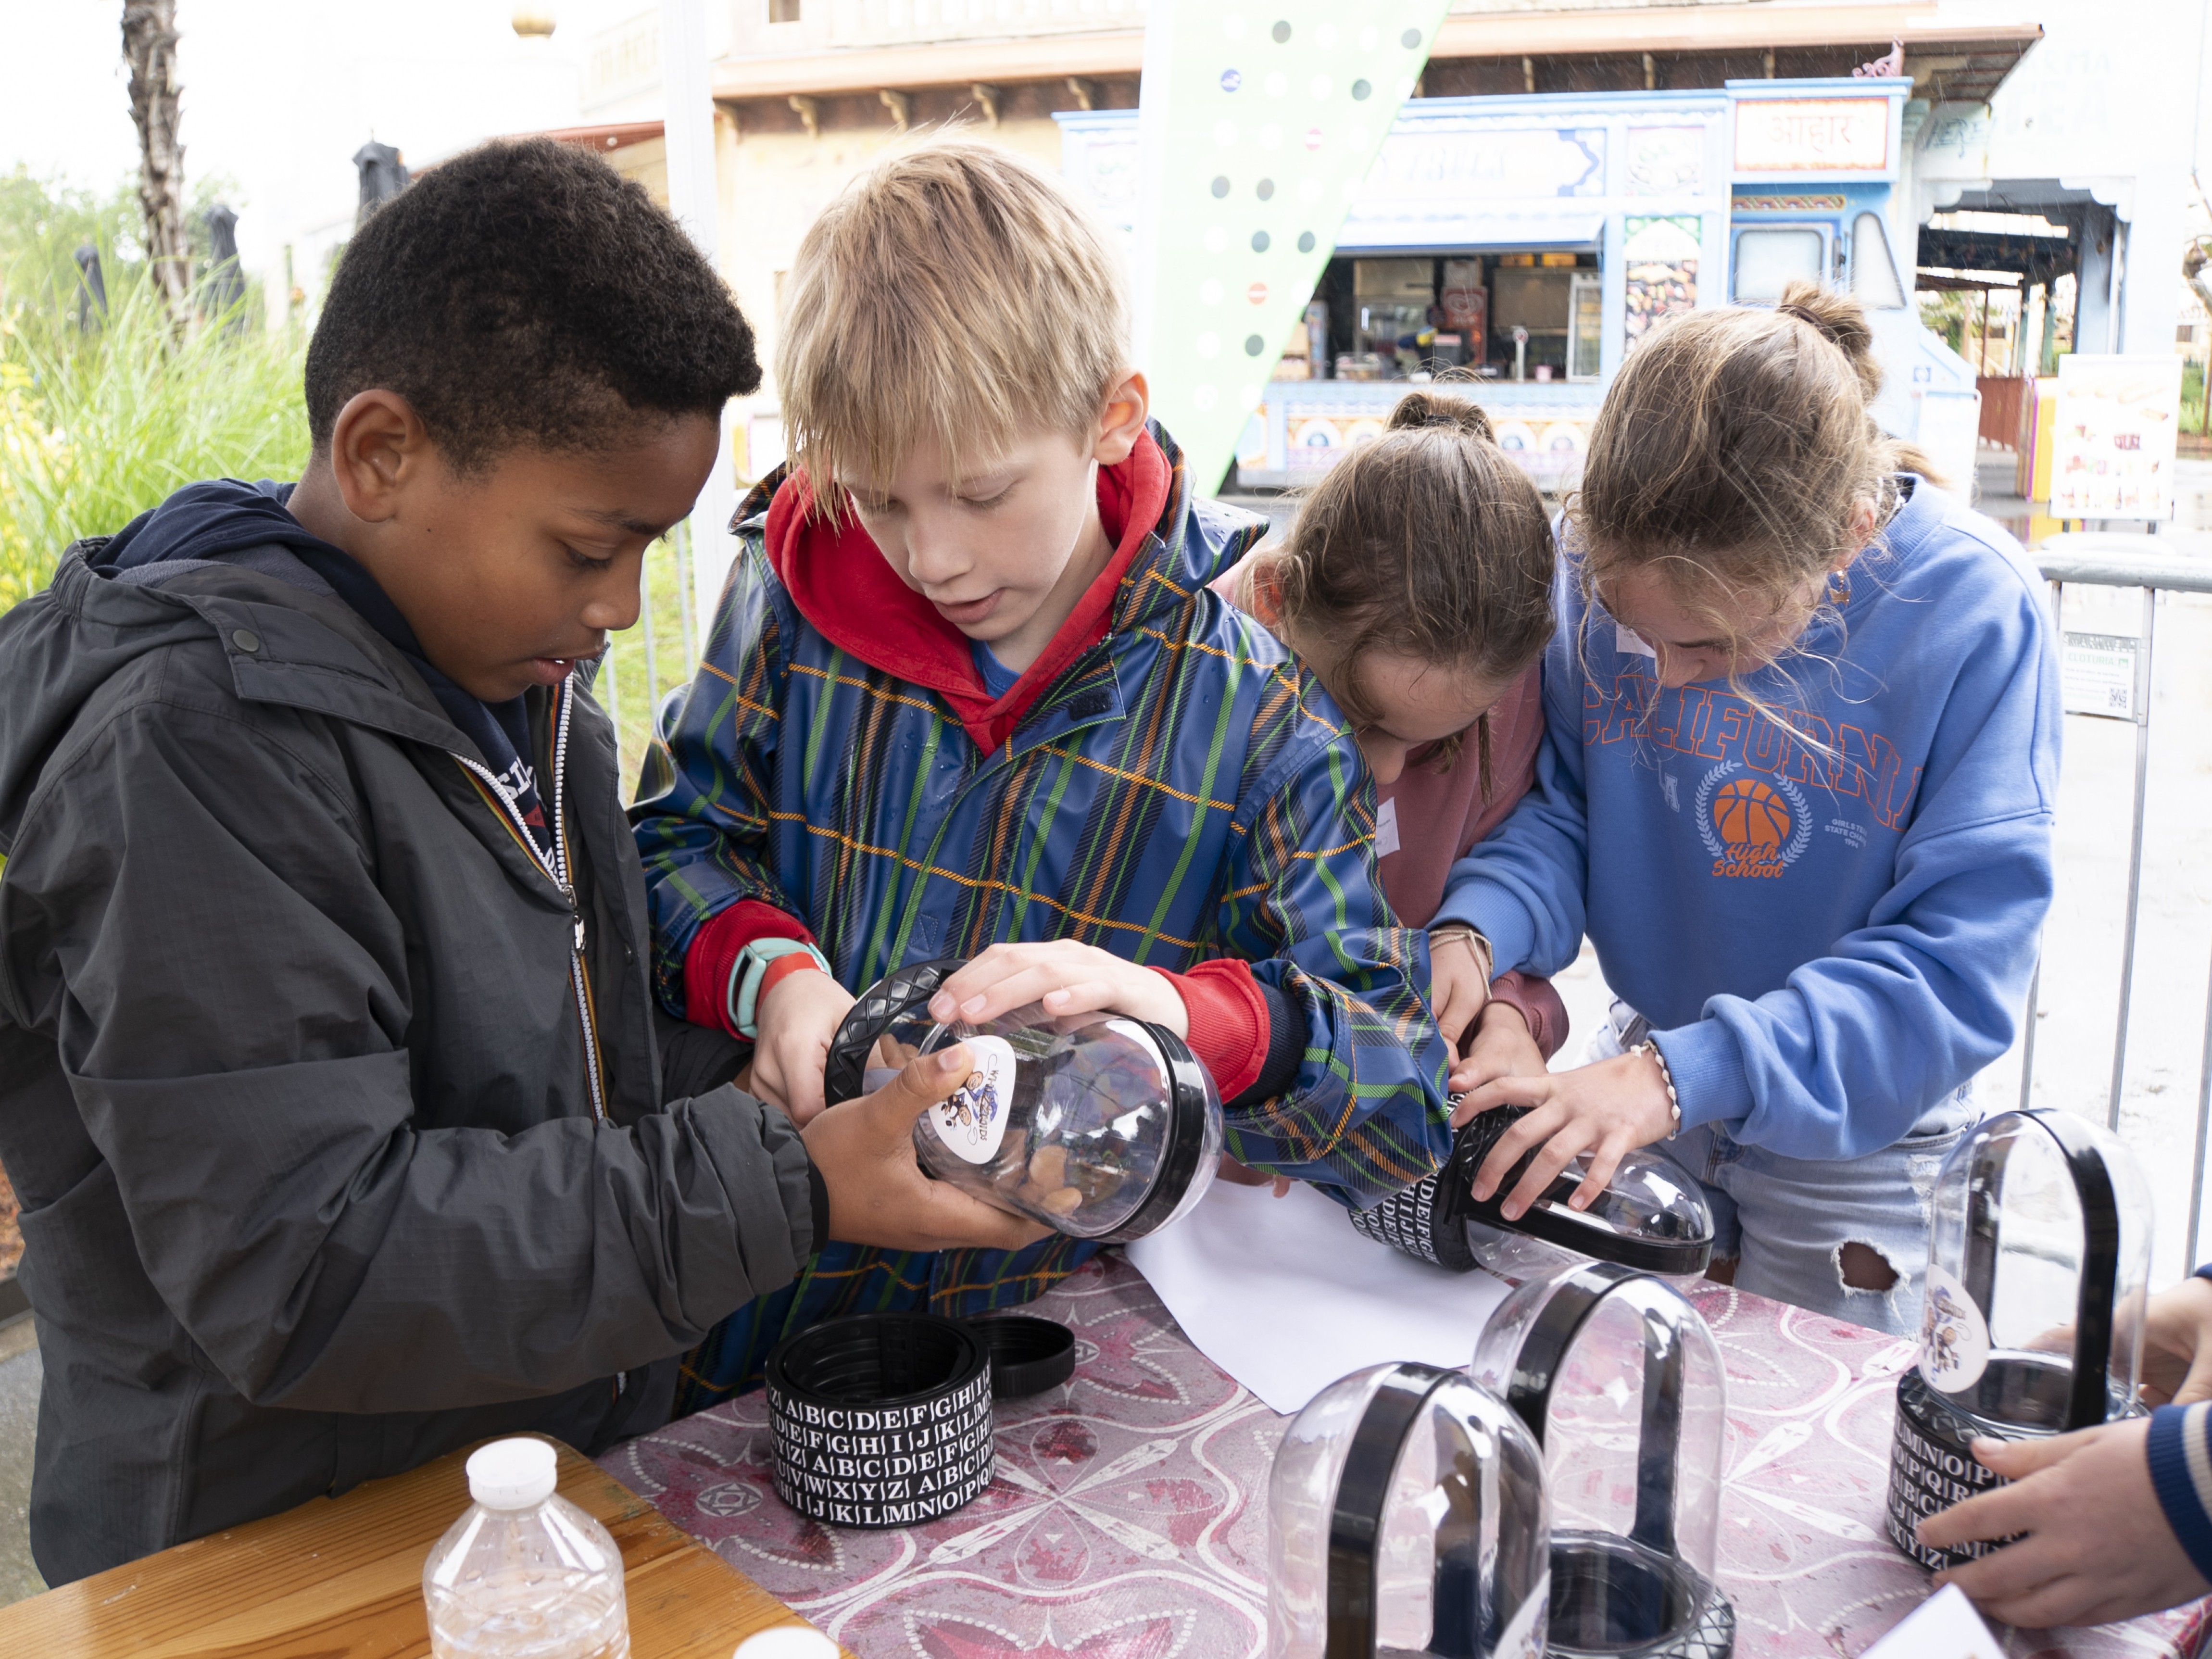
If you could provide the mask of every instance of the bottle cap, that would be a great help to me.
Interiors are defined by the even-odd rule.
[[[831,1639],[809,1626],[786,1626],[757,1633],[739,1644],[732,1659],[840,1659],[841,1650]]]
[[[465,1464],[472,1501],[488,1509],[508,1510],[533,1507],[553,1495],[557,1483],[556,1455],[551,1444],[533,1438],[516,1437],[493,1442],[477,1449]]]

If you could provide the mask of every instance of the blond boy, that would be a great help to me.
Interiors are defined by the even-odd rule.
[[[666,725],[666,759],[634,814],[653,908],[658,991],[672,1013],[756,1041],[753,1085],[805,1123],[821,1109],[826,1048],[859,988],[909,961],[968,957],[931,1012],[975,1022],[1036,1000],[1056,1016],[1104,1009],[1164,1024],[1186,1036],[1226,1102],[1229,1152],[1248,1166],[1310,1182],[1348,1206],[1364,1206],[1431,1171],[1445,1151],[1444,1049],[1417,989],[1428,974],[1420,934],[1398,927],[1375,881],[1372,794],[1346,720],[1309,673],[1206,587],[1258,540],[1265,522],[1207,500],[1148,410],[1146,380],[1131,364],[1125,288],[1106,236],[1052,178],[981,142],[948,137],[877,163],[809,230],[787,280],[777,380],[793,459],[738,510],[739,550],[695,683]],[[751,1304],[696,1358],[695,1405],[749,1383],[781,1335],[854,1306],[969,1313],[1030,1298],[1097,1248],[1057,1237],[1018,1251],[901,1255],[832,1245],[791,1290]]]

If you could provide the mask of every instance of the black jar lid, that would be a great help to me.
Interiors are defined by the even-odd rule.
[[[989,1353],[993,1395],[997,1401],[1021,1398],[1042,1393],[1068,1382],[1075,1368],[1075,1340],[1072,1330],[1054,1321],[1033,1316],[1000,1315],[969,1320],[969,1328],[984,1340]]]

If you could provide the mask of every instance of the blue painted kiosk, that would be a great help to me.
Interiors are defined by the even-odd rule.
[[[1503,441],[1547,488],[1563,488],[1576,476],[1604,389],[1639,336],[1673,312],[1735,302],[1772,303],[1787,281],[1802,275],[1855,294],[1869,307],[1887,380],[1875,417],[1970,477],[1978,402],[1971,367],[1919,323],[1899,251],[1912,248],[1909,145],[1925,106],[1907,107],[1909,79],[1733,80],[1721,88],[1417,100],[1407,103],[1347,213],[1332,258],[1237,447],[1237,479],[1243,488],[1295,488],[1378,432],[1395,402],[1414,386],[1455,380],[1488,410]],[[1064,172],[1079,191],[1125,229],[1134,222],[1135,110],[1060,113]]]

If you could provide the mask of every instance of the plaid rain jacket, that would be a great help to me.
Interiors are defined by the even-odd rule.
[[[1448,1150],[1447,1053],[1425,1005],[1425,935],[1399,925],[1382,896],[1373,849],[1375,795],[1345,719],[1316,680],[1270,635],[1206,588],[1258,540],[1265,521],[1190,495],[1178,451],[1153,428],[1172,470],[1164,510],[1123,572],[1102,640],[1074,658],[991,753],[982,753],[943,697],[835,647],[800,612],[763,548],[772,479],[739,509],[740,549],[688,697],[670,709],[633,817],[647,873],[659,996],[680,1016],[686,951],[703,923],[739,900],[760,900],[805,921],[846,988],[856,992],[906,962],[978,953],[992,943],[1073,938],[1172,972],[1229,956],[1285,994],[1304,1024],[1304,1055],[1289,1093],[1227,1114],[1226,1148],[1243,1164],[1311,1182],[1348,1206],[1367,1206],[1434,1170]],[[1090,1243],[1056,1237],[1015,1253],[974,1250],[906,1255],[833,1244],[791,1290],[751,1305],[695,1359],[708,1399],[753,1381],[774,1340],[835,1312],[907,1306],[959,1316],[1028,1300],[1096,1251]]]

